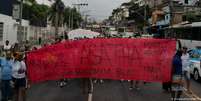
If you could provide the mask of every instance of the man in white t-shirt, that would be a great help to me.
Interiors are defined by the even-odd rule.
[[[3,50],[6,52],[11,50],[11,45],[10,45],[8,40],[7,39],[4,45]]]
[[[187,52],[187,47],[183,47],[183,53],[181,58],[182,60],[182,68],[185,80],[186,80],[187,89],[189,93],[191,92],[190,87],[190,67],[189,66],[190,62],[190,58],[188,53]]]

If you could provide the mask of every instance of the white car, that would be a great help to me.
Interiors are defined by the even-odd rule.
[[[194,49],[196,50],[192,50],[189,52],[190,56],[190,72],[194,79],[197,81],[201,80],[201,50],[199,49]]]

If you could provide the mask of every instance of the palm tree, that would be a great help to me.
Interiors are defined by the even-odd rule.
[[[64,21],[63,22],[70,28],[71,27],[73,29],[78,28],[80,24],[83,20],[81,14],[74,8],[66,7],[65,10],[64,17]]]
[[[23,19],[29,20],[31,25],[37,26],[44,27],[47,25],[47,16],[49,8],[47,5],[39,4],[34,0],[25,0],[25,3],[23,5]]]
[[[64,13],[65,7],[64,3],[60,0],[55,0],[55,1],[52,5],[49,12],[50,18],[49,19],[52,23],[55,28],[55,38],[58,38],[58,28],[63,25]]]

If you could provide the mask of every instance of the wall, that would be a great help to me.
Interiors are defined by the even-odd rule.
[[[14,20],[13,20],[11,16],[7,16],[7,15],[0,14],[0,22],[3,22],[3,28],[4,26],[3,31],[3,40],[0,40],[0,45],[3,45],[5,41],[5,40],[9,40],[12,44],[16,42],[18,42],[17,39],[17,34],[18,22],[17,22]],[[26,26],[28,28],[27,33],[29,33],[29,21],[23,20],[22,22],[22,26]]]

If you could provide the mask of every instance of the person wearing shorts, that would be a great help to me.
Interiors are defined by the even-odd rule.
[[[188,53],[187,52],[187,47],[183,47],[182,52],[183,52],[182,55],[181,60],[182,58],[182,68],[184,77],[186,82],[187,90],[190,94],[191,93],[190,86],[190,69],[189,65],[190,63],[190,59],[188,58],[190,58]]]
[[[180,99],[181,94],[182,96],[183,88],[183,78],[182,65],[181,55],[182,57],[182,51],[177,51],[173,59],[172,66],[172,79],[171,83],[172,81],[171,87],[171,91],[172,101],[179,101]]]
[[[14,101],[25,101],[26,99],[26,88],[25,90],[26,86],[26,66],[24,61],[21,60],[23,60],[23,56],[17,53],[14,53],[14,61],[12,67],[12,76],[14,84]]]

